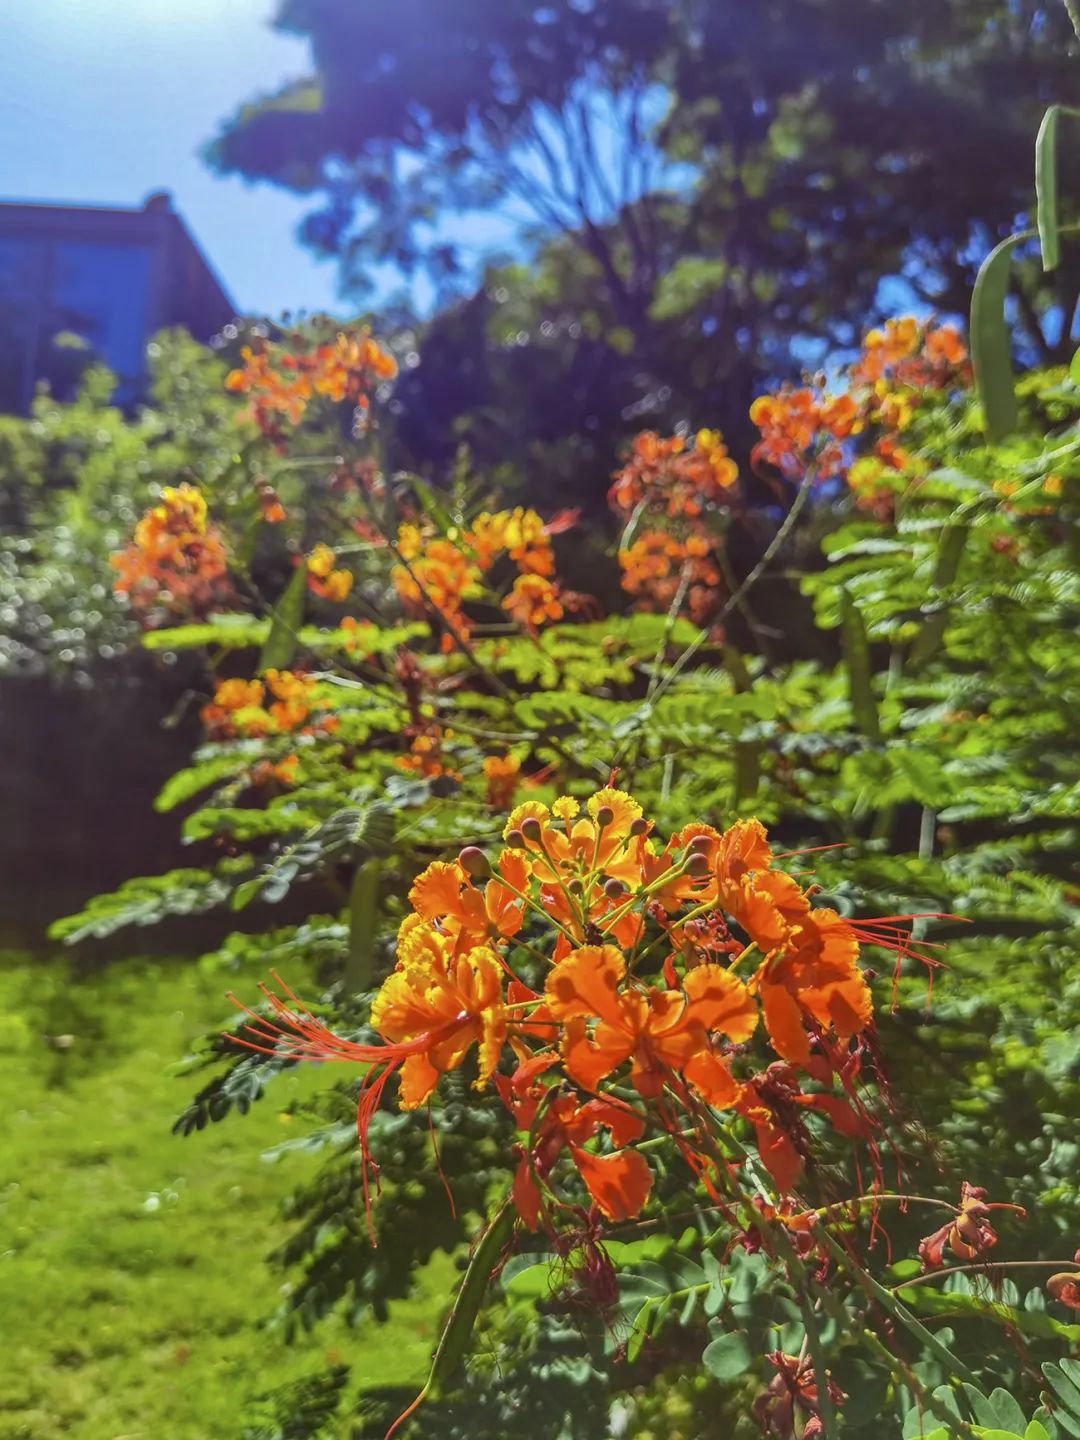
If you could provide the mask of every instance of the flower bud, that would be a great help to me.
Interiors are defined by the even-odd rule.
[[[513,849],[519,849],[524,848],[525,844],[524,837],[521,830],[515,829],[508,832],[505,838],[508,846]]]
[[[1074,1272],[1064,1272],[1053,1275],[1046,1281],[1046,1290],[1050,1297],[1062,1304],[1074,1309],[1080,1310],[1080,1271]]]
[[[576,896],[580,896],[584,891],[584,887],[583,883],[580,879],[575,877],[568,881],[567,888],[570,893]]]
[[[696,877],[704,877],[710,873],[710,864],[708,856],[700,852],[695,852],[690,854],[689,858],[686,864],[686,870],[689,875]]]
[[[626,894],[626,888],[622,882],[616,878],[612,877],[605,882],[603,888],[604,893],[609,899],[618,901]]]
[[[614,820],[614,813],[610,806],[605,805],[598,808],[595,818],[598,828],[603,829],[611,825]]]
[[[713,838],[705,835],[699,835],[692,838],[689,843],[688,848],[691,853],[703,853],[707,854],[713,844]]]
[[[525,839],[537,842],[541,839],[542,832],[539,820],[535,817],[529,816],[522,821],[521,828],[521,833]]]
[[[474,879],[488,879],[491,874],[491,868],[488,858],[481,849],[475,846],[467,846],[461,850],[458,856],[458,862],[465,873]]]
[[[649,822],[642,817],[637,817],[631,824],[629,828],[630,836],[639,837],[646,834],[649,828]]]

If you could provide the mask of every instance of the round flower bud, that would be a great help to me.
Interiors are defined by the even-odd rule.
[[[488,858],[481,849],[475,846],[467,846],[461,850],[458,856],[458,863],[465,872],[474,879],[485,879],[491,876],[491,868]]]
[[[626,893],[626,888],[622,882],[616,878],[612,877],[605,882],[603,888],[605,895],[612,900],[620,900]]]
[[[524,848],[525,844],[524,837],[521,830],[515,829],[508,832],[505,838],[507,844],[510,848],[517,849]]]
[[[537,842],[541,839],[542,832],[540,822],[536,817],[530,816],[523,820],[521,826],[521,832],[525,839]]]
[[[699,852],[695,852],[690,855],[686,865],[686,870],[689,875],[696,877],[704,877],[710,873],[710,864],[707,856]]]
[[[689,843],[688,848],[692,853],[708,853],[714,842],[712,837],[703,835],[699,835],[692,838]]]
[[[1046,1290],[1050,1297],[1058,1302],[1071,1308],[1080,1310],[1080,1271],[1074,1272],[1064,1272],[1053,1275],[1046,1281]]]
[[[596,823],[599,828],[603,829],[611,825],[614,819],[614,813],[610,806],[604,805],[597,810],[595,818]]]
[[[642,817],[636,817],[629,827],[630,836],[639,837],[647,833],[650,824]]]

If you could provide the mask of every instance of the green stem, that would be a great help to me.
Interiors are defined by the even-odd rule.
[[[885,1287],[853,1260],[845,1249],[829,1233],[826,1228],[822,1227],[816,1232],[842,1269],[896,1321],[907,1330],[962,1380],[978,1388],[978,1381],[958,1357]]]
[[[906,1280],[891,1288],[893,1295],[903,1289],[928,1283],[953,1274],[976,1274],[985,1275],[986,1271],[984,1267],[972,1265],[958,1265],[927,1272]],[[1053,1269],[1059,1267],[1069,1270],[1076,1270],[1077,1263],[1075,1259],[1066,1260],[1043,1260],[1003,1261],[993,1265],[993,1271],[1003,1270],[1035,1268]],[[1080,1269],[1076,1277],[1080,1280]]]
[[[473,1252],[433,1357],[428,1379],[417,1397],[388,1430],[386,1440],[428,1399],[438,1400],[457,1373],[473,1331],[488,1284],[516,1222],[517,1215],[510,1195],[504,1198]]]

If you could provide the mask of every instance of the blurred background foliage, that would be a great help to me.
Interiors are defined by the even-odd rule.
[[[129,1435],[284,1437],[375,1433],[416,1392],[458,1250],[483,1208],[485,1167],[506,1136],[447,1106],[441,1143],[463,1184],[454,1222],[414,1121],[383,1115],[379,1141],[397,1206],[378,1266],[360,1228],[348,1085],[253,1065],[180,1083],[161,1069],[186,1051],[214,1063],[226,985],[249,985],[274,962],[348,1012],[341,888],[356,852],[321,844],[286,877],[279,901],[230,914],[226,902],[261,866],[384,777],[377,756],[342,789],[331,764],[259,834],[229,814],[228,769],[181,798],[188,844],[154,798],[195,749],[208,676],[197,647],[144,648],[107,565],[158,487],[192,481],[226,517],[278,463],[242,424],[221,380],[250,328],[211,351],[176,333],[156,340],[151,397],[134,413],[112,408],[110,377],[91,366],[71,405],[40,396],[30,417],[0,419],[0,724],[4,938],[0,1071],[6,1120],[0,1186],[14,1360],[0,1384],[0,1436]],[[732,563],[745,576],[766,544],[778,497],[748,470],[750,399],[778,380],[846,357],[876,315],[915,305],[965,312],[977,262],[1032,209],[1031,138],[1046,103],[1076,98],[1078,65],[1064,8],[1023,0],[879,4],[856,0],[771,0],[748,9],[718,0],[343,5],[340,0],[287,0],[277,23],[311,39],[312,75],[238,110],[208,149],[213,165],[312,195],[306,242],[338,258],[354,304],[387,272],[424,280],[431,303],[393,302],[378,321],[402,368],[383,415],[384,464],[449,491],[465,462],[508,502],[585,509],[565,562],[609,600],[617,593],[604,495],[622,447],[638,429],[723,428],[761,516],[734,529]],[[793,844],[861,842],[818,867],[828,894],[846,906],[959,912],[931,1012],[913,985],[882,1028],[899,1084],[937,1148],[908,1159],[1032,1205],[1031,1251],[1058,1253],[1078,1240],[1077,707],[1079,703],[1076,457],[1055,500],[1003,511],[998,481],[1039,467],[1075,430],[1078,392],[1065,373],[1080,282],[1080,249],[1049,276],[1022,250],[1009,307],[1022,382],[1022,425],[1004,446],[988,447],[970,401],[930,414],[916,438],[941,480],[887,533],[827,492],[807,515],[780,574],[755,593],[770,653],[731,621],[746,672],[709,649],[643,719],[641,701],[658,636],[642,616],[611,624],[616,649],[589,682],[559,687],[534,674],[513,718],[545,761],[544,737],[577,736],[606,764],[614,735],[639,797],[664,825],[755,810]],[[633,1376],[581,1321],[527,1297],[484,1322],[467,1385],[416,1432],[503,1436],[529,1414],[535,1435],[707,1437],[723,1409],[749,1435],[747,1381],[681,1378],[702,1354],[697,1318],[663,1332]],[[409,820],[382,858],[389,893],[458,833],[462,812],[493,829],[474,773],[462,797],[397,790]],[[45,922],[133,875],[160,876],[183,863],[182,877],[123,892],[59,932],[79,941],[74,962],[42,939]],[[965,1357],[990,1377],[1023,1379],[1014,1348],[976,1328]],[[302,441],[312,458],[347,444],[349,418],[336,412]],[[932,652],[905,667],[929,594],[943,618]],[[939,569],[941,528],[961,511],[965,537],[954,572]],[[870,651],[869,691],[852,662],[851,604]],[[286,571],[272,552],[252,554],[253,572],[271,593]],[[1076,146],[1063,149],[1062,194],[1078,195]],[[570,626],[550,642],[565,676],[575,662]],[[865,1384],[863,1425],[881,1427],[872,1384]],[[356,735],[384,723],[357,703]]]

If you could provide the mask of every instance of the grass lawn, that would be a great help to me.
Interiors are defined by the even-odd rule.
[[[228,1440],[241,1434],[249,1398],[334,1360],[363,1354],[363,1370],[383,1385],[420,1381],[434,1341],[441,1301],[437,1293],[398,1306],[389,1325],[352,1332],[335,1320],[290,1348],[273,1328],[255,1329],[256,1323],[273,1313],[284,1278],[262,1262],[288,1231],[278,1214],[279,1202],[319,1161],[302,1155],[269,1165],[260,1152],[290,1133],[279,1107],[313,1078],[305,1068],[286,1078],[245,1117],[233,1117],[183,1141],[170,1135],[171,1122],[199,1081],[166,1074],[194,1038],[228,1015],[224,978],[202,974],[191,962],[124,963],[88,981],[71,982],[67,964],[7,956],[0,963],[0,1388],[0,1440]],[[57,1036],[73,1036],[69,1048],[54,1048]]]

